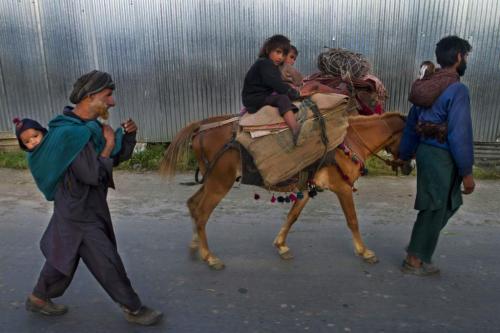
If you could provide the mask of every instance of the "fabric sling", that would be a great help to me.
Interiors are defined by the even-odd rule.
[[[44,137],[40,145],[32,152],[28,154],[28,164],[35,181],[38,187],[48,201],[53,201],[57,184],[66,170],[75,158],[90,140],[93,144],[95,149],[98,154],[102,152],[105,146],[105,140],[102,130],[102,126],[97,120],[85,121],[72,117],[64,115],[59,115],[49,122],[49,131]],[[120,128],[115,131],[115,146],[110,156],[115,156],[120,152],[123,135],[123,130]]]

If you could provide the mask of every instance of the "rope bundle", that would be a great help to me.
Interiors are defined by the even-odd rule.
[[[340,77],[345,80],[358,79],[370,73],[371,71],[371,65],[367,59],[362,54],[339,48],[332,48],[319,54],[318,59],[318,68],[323,74],[330,75],[337,77]]]

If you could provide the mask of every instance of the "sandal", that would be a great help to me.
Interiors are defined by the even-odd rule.
[[[435,275],[440,273],[440,269],[436,266],[430,263],[428,263],[422,262],[422,263],[419,267],[415,267],[411,265],[406,261],[408,260],[404,260],[402,264],[401,270],[403,273],[416,275],[419,276],[426,276]]]

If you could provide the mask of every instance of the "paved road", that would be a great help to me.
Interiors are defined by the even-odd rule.
[[[479,181],[476,194],[465,198],[465,204],[443,233],[435,259],[443,271],[440,277],[424,278],[402,275],[399,268],[415,215],[412,209],[415,179],[402,177],[363,178],[358,184],[356,199],[361,228],[366,242],[382,261],[375,265],[366,264],[354,255],[350,236],[335,196],[324,192],[309,203],[288,240],[295,257],[292,261],[281,261],[271,244],[287,211],[285,205],[268,203],[269,194],[257,188],[244,186],[234,188],[213,215],[208,227],[210,246],[228,266],[224,271],[212,271],[204,264],[189,257],[187,249],[191,230],[185,202],[197,186],[185,186],[178,183],[192,181],[192,175],[180,175],[169,185],[154,173],[136,174],[121,172],[116,174],[117,191],[111,191],[109,199],[120,251],[133,284],[145,303],[163,310],[167,319],[156,328],[139,328],[126,323],[120,312],[81,263],[71,287],[58,301],[70,306],[70,312],[61,318],[45,318],[25,311],[23,306],[26,295],[31,290],[43,261],[38,242],[50,216],[51,207],[36,190],[27,171],[0,170],[0,332],[342,332],[500,332],[500,262],[498,258],[500,223],[500,181]],[[256,202],[253,198],[254,191],[263,197]]]

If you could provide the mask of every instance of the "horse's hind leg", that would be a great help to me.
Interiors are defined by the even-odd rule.
[[[203,189],[204,185],[202,185],[195,194],[188,199],[187,204],[189,210],[192,218],[193,228],[193,232],[191,241],[189,247],[191,256],[195,256],[199,248],[199,241],[196,224],[195,216],[198,208],[199,202],[203,194]]]
[[[352,233],[353,237],[353,241],[355,249],[356,254],[362,257],[364,261],[370,263],[374,263],[378,262],[378,259],[373,251],[369,250],[365,245],[360,234],[359,229],[358,221],[355,208],[352,192],[350,188],[343,190],[337,191],[335,192],[337,195],[346,218],[348,226]]]
[[[295,201],[287,216],[287,218],[285,222],[282,226],[280,230],[273,243],[273,244],[278,250],[279,255],[283,259],[288,260],[294,258],[289,248],[286,244],[286,239],[291,228],[294,223],[298,218],[301,212],[305,206],[309,199],[308,193],[304,193],[304,198],[299,200]]]
[[[206,225],[212,212],[219,203],[231,188],[235,180],[236,170],[227,170],[221,175],[216,169],[205,181],[204,185],[199,190],[199,191],[188,200],[188,206],[190,210],[197,236],[193,236],[191,245],[195,247],[198,245],[199,254],[202,260],[206,261],[210,268],[218,270],[224,268],[224,263],[209,250],[206,229]]]

